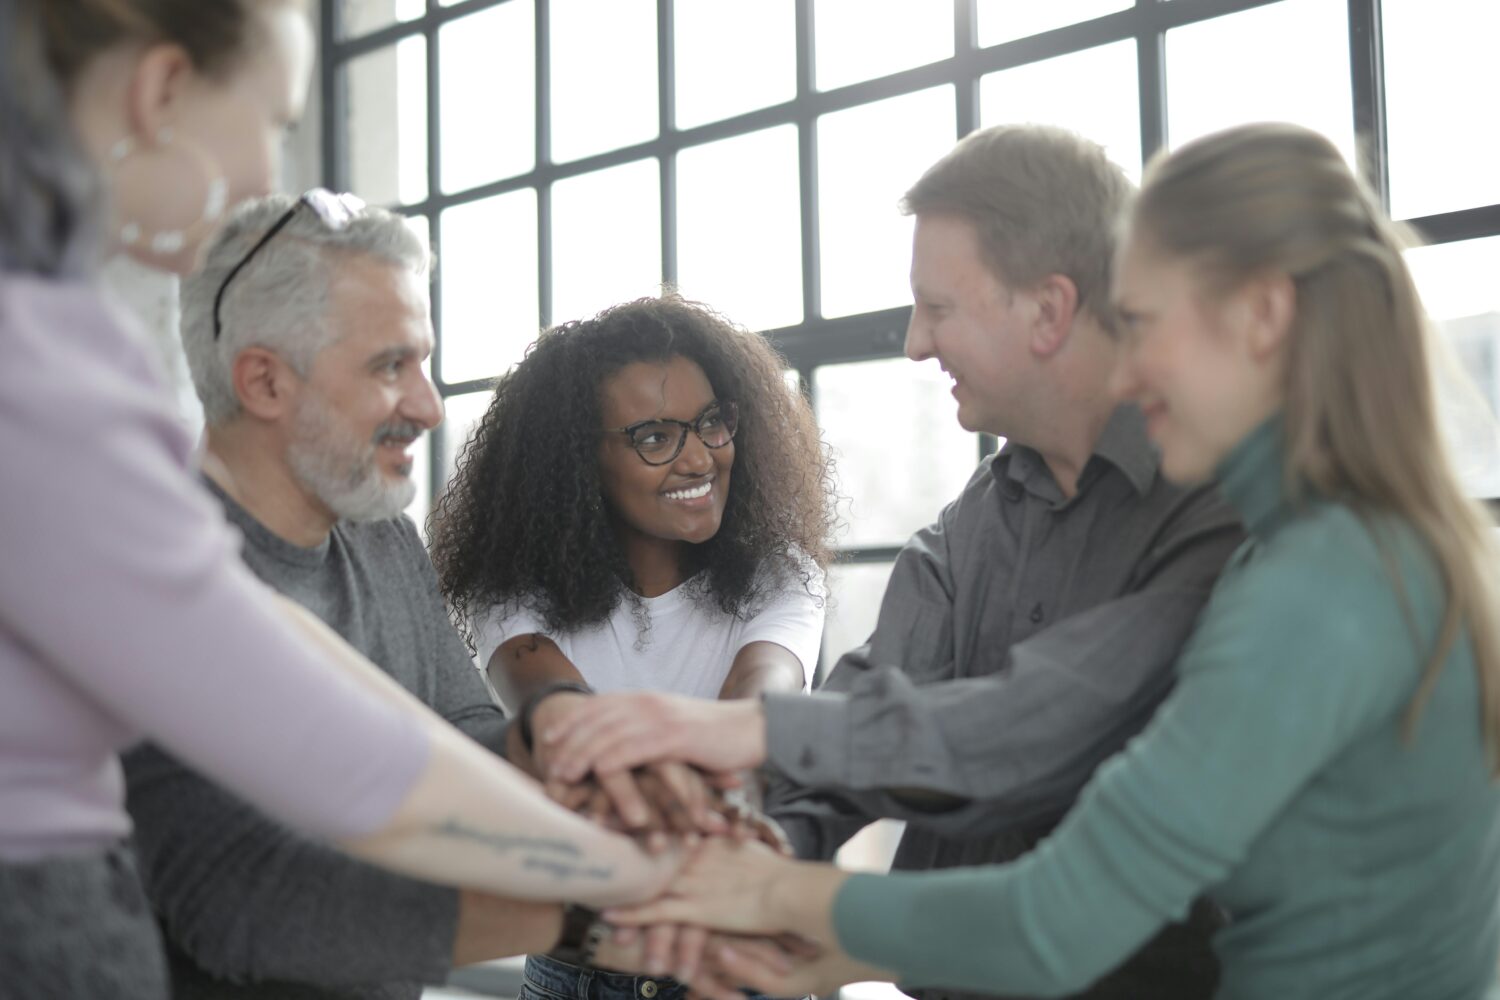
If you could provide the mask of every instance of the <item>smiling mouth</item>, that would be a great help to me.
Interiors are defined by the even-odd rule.
[[[417,441],[417,437],[384,436],[378,443],[379,447],[403,452],[410,447]]]
[[[714,481],[708,480],[697,486],[678,490],[668,491],[663,494],[668,498],[674,500],[688,500],[702,498],[710,493]]]

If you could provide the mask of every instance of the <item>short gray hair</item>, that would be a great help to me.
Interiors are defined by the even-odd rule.
[[[242,412],[231,378],[234,359],[244,350],[256,345],[274,351],[305,376],[317,354],[332,342],[333,331],[324,320],[335,269],[350,254],[371,256],[425,275],[431,262],[429,250],[401,216],[380,208],[365,208],[347,227],[336,231],[327,227],[312,210],[300,209],[234,278],[220,306],[221,336],[214,339],[214,299],[227,274],[297,201],[283,194],[249,201],[234,213],[209,245],[202,268],[183,281],[181,291],[181,335],[190,373],[208,425],[219,426]]]

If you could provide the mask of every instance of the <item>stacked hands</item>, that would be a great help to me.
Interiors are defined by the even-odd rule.
[[[828,992],[846,982],[891,978],[889,974],[851,959],[837,946],[830,920],[833,898],[846,875],[833,866],[797,862],[780,827],[756,807],[760,786],[749,771],[765,761],[763,718],[758,700],[710,701],[657,693],[599,694],[556,693],[538,704],[532,717],[533,763],[553,799],[605,825],[637,836],[650,851],[682,850],[684,862],[658,899],[603,914],[615,930],[594,955],[595,966],[676,979],[710,1000],[745,1000],[741,987],[776,997]]]

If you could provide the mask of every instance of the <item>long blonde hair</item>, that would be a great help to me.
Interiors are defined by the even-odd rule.
[[[1461,628],[1468,628],[1479,676],[1483,728],[1491,770],[1500,772],[1500,633],[1496,621],[1493,528],[1487,513],[1460,485],[1440,430],[1432,377],[1439,348],[1401,252],[1414,243],[1404,228],[1392,222],[1326,137],[1294,125],[1266,123],[1237,127],[1196,141],[1150,165],[1131,217],[1132,230],[1156,250],[1191,262],[1206,281],[1210,293],[1227,291],[1260,274],[1283,273],[1295,281],[1296,313],[1289,339],[1284,411],[1288,483],[1347,503],[1363,515],[1390,513],[1409,523],[1434,556],[1447,601],[1438,636],[1406,715],[1405,728],[1410,736]]]

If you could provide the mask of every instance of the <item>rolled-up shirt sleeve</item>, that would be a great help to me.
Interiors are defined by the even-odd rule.
[[[1100,762],[1119,750],[1141,728],[1172,687],[1174,662],[1190,633],[1226,560],[1243,539],[1242,529],[1218,503],[1187,509],[1143,569],[1133,591],[1065,619],[1004,650],[1004,665],[986,676],[954,678],[952,665],[881,663],[881,649],[899,646],[899,639],[880,634],[889,609],[929,603],[944,583],[937,534],[930,528],[903,551],[882,606],[882,621],[870,643],[842,657],[826,690],[811,697],[766,696],[767,741],[772,765],[798,786],[840,799],[866,816],[905,819],[947,836],[980,836],[1063,815]],[[777,808],[777,817],[790,827],[825,808],[791,794]],[[910,789],[949,797],[947,802],[900,794]]]

